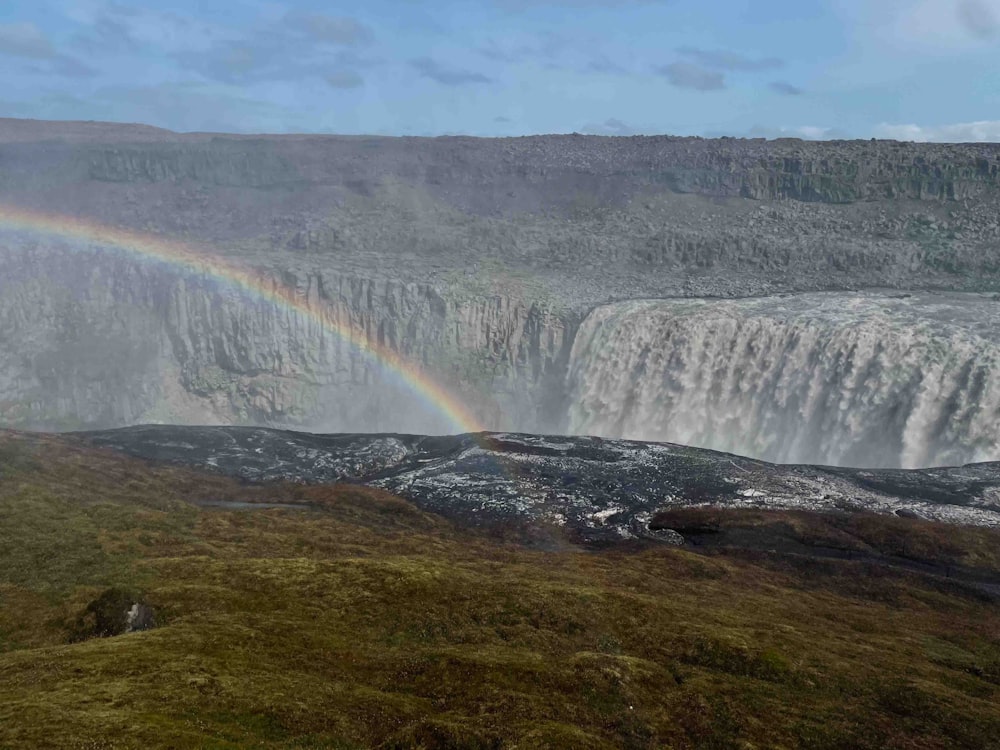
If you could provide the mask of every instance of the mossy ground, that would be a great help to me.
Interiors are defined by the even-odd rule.
[[[225,478],[154,465],[76,446],[69,439],[0,435],[0,747],[661,748],[1000,748],[1000,605],[974,590],[909,572],[880,571],[857,561],[826,561],[816,566],[716,551],[710,556],[664,547],[546,553],[459,528],[382,492],[350,487],[247,486]],[[74,642],[74,623],[108,589],[137,591],[156,609],[159,627],[145,632]],[[925,525],[917,539],[948,538],[948,555],[991,566],[1000,534]],[[189,500],[309,501],[315,509],[231,511],[198,507]],[[876,521],[822,532],[882,540]]]

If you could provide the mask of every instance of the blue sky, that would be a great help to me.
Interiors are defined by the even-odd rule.
[[[0,5],[0,116],[142,122],[183,131],[513,135],[572,131],[610,134],[663,133],[716,136],[887,137],[920,140],[1000,140],[1000,0],[466,0],[270,1],[254,0],[135,2],[128,0],[4,0]]]

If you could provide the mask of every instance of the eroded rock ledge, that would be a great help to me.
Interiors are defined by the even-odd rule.
[[[523,522],[563,526],[584,541],[596,544],[644,537],[677,541],[650,524],[656,513],[670,508],[707,505],[740,508],[867,511],[970,525],[1000,526],[1000,464],[992,463],[929,470],[860,470],[776,465],[722,453],[667,444],[580,437],[549,437],[504,433],[435,437],[396,435],[323,435],[253,428],[149,426],[80,434],[93,444],[121,451],[133,456],[213,470],[254,482],[283,480],[306,483],[355,482],[384,488],[426,509],[473,525]]]

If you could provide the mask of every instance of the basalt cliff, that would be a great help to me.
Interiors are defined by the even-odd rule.
[[[996,383],[1000,266],[1000,147],[867,141],[827,142],[561,135],[502,139],[180,134],[140,126],[0,120],[0,204],[10,217],[38,211],[54,217],[45,232],[10,220],[0,225],[0,419],[5,427],[102,428],[152,422],[293,426],[329,432],[454,432],[456,426],[356,343],[371,342],[395,352],[465,405],[487,429],[574,433],[682,442],[779,461],[886,466],[925,466],[1000,459]],[[173,242],[244,269],[267,284],[295,290],[296,309],[246,294],[215,276],[81,238],[81,224],[141,234],[147,243]]]

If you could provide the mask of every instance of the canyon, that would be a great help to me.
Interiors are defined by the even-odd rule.
[[[276,305],[203,270],[185,268],[75,235],[0,222],[0,421],[5,427],[67,430],[165,423],[292,427],[322,432],[452,433],[460,430],[439,407],[415,397],[411,382],[364,351],[369,342],[395,353],[468,408],[484,429],[539,433],[569,433],[684,443],[779,462],[911,468],[1000,459],[1000,399],[996,387],[1000,258],[1000,147],[984,144],[942,145],[872,141],[828,142],[564,135],[500,139],[178,134],[142,126],[0,120],[0,205],[10,214],[40,212],[159,241],[171,241],[244,270],[264,284],[291,290],[297,305]]]

